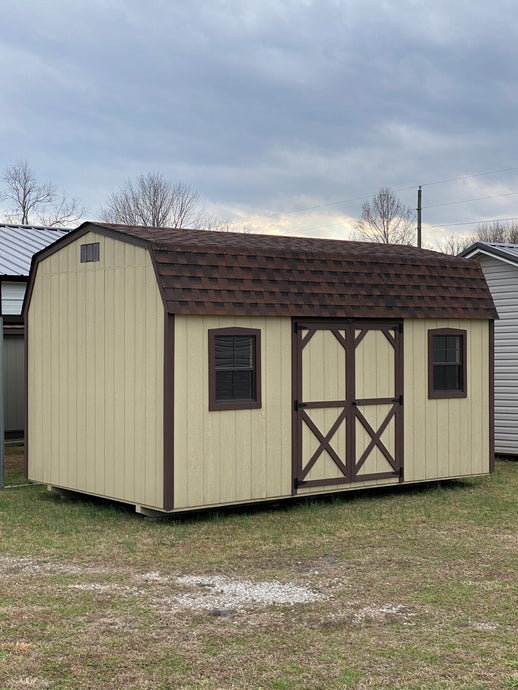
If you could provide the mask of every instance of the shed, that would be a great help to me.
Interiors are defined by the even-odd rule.
[[[59,491],[81,492],[129,503],[145,514],[181,511],[336,491],[485,474],[492,470],[492,339],[495,308],[478,263],[412,247],[305,238],[86,223],[34,257],[24,308],[27,333],[28,409],[27,446],[28,477]]]
[[[495,452],[507,455],[518,455],[518,244],[479,242],[464,250],[461,255],[477,260],[481,266],[499,315],[499,319],[495,325]]]
[[[22,306],[30,269],[32,256],[39,251],[66,234],[67,230],[47,227],[7,224],[0,224],[0,314],[3,318],[3,367],[0,378],[3,383],[4,401],[4,425],[6,437],[22,437],[24,432],[25,406],[24,370],[24,330],[22,314]]]

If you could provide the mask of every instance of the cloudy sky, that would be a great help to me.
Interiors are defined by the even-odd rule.
[[[429,245],[450,235],[470,233],[479,221],[518,217],[518,7],[515,0],[202,0],[1,0],[0,168],[26,159],[42,179],[51,180],[85,203],[87,219],[95,219],[107,194],[138,174],[154,170],[197,189],[208,212],[239,227],[246,224],[255,231],[347,238],[364,200],[388,185],[409,208],[416,209],[417,185],[423,185],[423,238]]]

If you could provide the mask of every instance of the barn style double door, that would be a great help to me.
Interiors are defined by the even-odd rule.
[[[302,320],[293,323],[293,493],[302,487],[323,486],[391,478],[403,479],[403,372],[402,325],[401,321],[328,320]]]

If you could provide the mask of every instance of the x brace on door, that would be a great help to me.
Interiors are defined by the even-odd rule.
[[[294,398],[293,417],[293,493],[301,486],[331,485],[395,477],[403,478],[403,414],[402,324],[398,321],[327,321],[312,320],[294,323],[293,336],[293,394]],[[381,339],[389,347],[388,366],[393,367],[393,390],[390,397],[356,398],[357,383],[356,360],[357,349],[371,331],[384,335]],[[329,333],[341,347],[328,348],[332,353],[331,362],[317,362],[316,370],[329,371],[336,358],[344,357],[345,381],[342,386],[346,396],[342,399],[330,399],[322,387],[322,399],[304,399],[305,385],[309,390],[308,377],[314,375],[304,370],[303,353],[319,330]],[[311,416],[311,410],[325,410],[331,408],[337,409],[336,419],[325,433]],[[365,472],[365,465],[375,449],[384,458],[385,466],[383,470]],[[325,477],[311,478],[312,471],[325,456],[332,461],[334,471],[328,469]],[[363,406],[375,406],[375,412],[383,417],[380,423],[373,426],[359,408]],[[357,451],[358,423],[370,440],[362,452]],[[304,428],[318,444],[310,455],[303,445]],[[336,447],[336,437],[338,429],[344,430],[345,423],[345,446],[340,453]],[[383,439],[384,434],[388,435],[393,451],[387,447],[387,436]]]

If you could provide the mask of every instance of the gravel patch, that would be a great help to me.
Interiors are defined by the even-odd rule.
[[[154,605],[165,611],[184,609],[217,611],[240,610],[250,607],[280,604],[285,605],[302,604],[325,598],[325,593],[322,589],[288,582],[268,581],[255,582],[251,580],[217,575],[213,576],[193,575],[179,576],[163,574],[157,571],[142,573],[121,571],[121,575],[130,575],[134,584],[126,585],[109,582],[102,582],[102,575],[109,575],[111,579],[118,571],[101,568],[92,568],[48,562],[37,562],[24,558],[0,557],[0,574],[4,577],[17,578],[21,573],[34,575],[55,574],[74,575],[78,581],[82,575],[96,575],[101,581],[84,583],[77,581],[66,585],[67,589],[112,594],[118,596],[137,596],[150,599]]]
[[[305,586],[296,585],[292,583],[282,583],[274,581],[256,582],[245,579],[241,580],[222,576],[184,576],[175,578],[177,585],[195,587],[197,592],[181,594],[173,598],[177,605],[187,608],[235,610],[245,608],[252,605],[292,604],[305,603],[322,598],[322,593]]]

